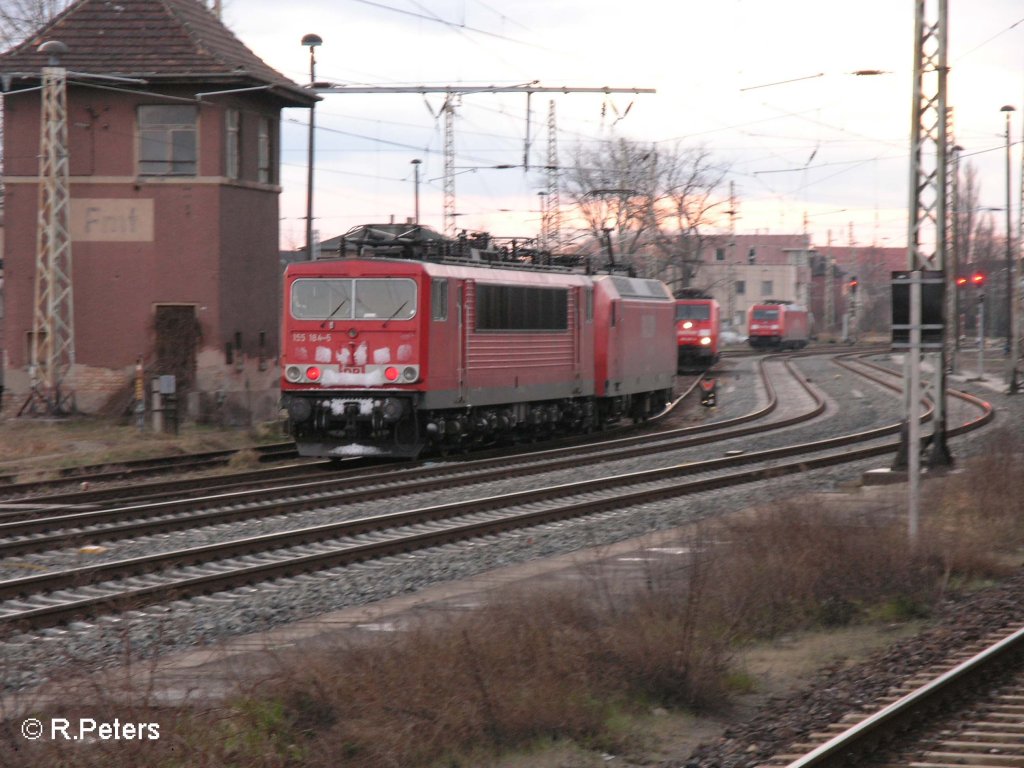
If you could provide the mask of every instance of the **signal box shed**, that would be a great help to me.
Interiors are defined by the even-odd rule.
[[[67,71],[66,110],[75,360],[70,379],[79,411],[119,410],[130,398],[136,362],[141,359],[147,375],[174,374],[190,416],[240,423],[276,412],[279,292],[278,227],[280,110],[286,107],[311,107],[319,97],[276,72],[249,50],[199,0],[77,0],[31,38],[0,56],[4,114],[5,223],[4,272],[4,380],[9,410],[29,394],[39,208],[42,68],[56,65]],[[37,48],[52,39],[68,48],[55,63]]]

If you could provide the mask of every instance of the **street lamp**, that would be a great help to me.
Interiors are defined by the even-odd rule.
[[[308,260],[314,260],[313,245],[313,192],[314,156],[315,102],[310,104],[308,143],[307,172],[306,230],[306,248]],[[302,36],[301,45],[309,47],[310,61],[310,88],[312,89],[315,83],[315,48],[323,43],[321,36],[312,33]]]
[[[419,185],[419,167],[422,162],[420,159],[413,159],[411,162],[414,168],[414,223],[419,226],[420,212]]]
[[[1011,105],[1005,105],[999,110],[1005,113],[1006,178],[1006,240],[1005,251],[1007,278],[1006,284],[1007,329],[1007,338],[1005,352],[1008,359],[1007,363],[1008,395],[1017,393],[1016,370],[1016,355],[1010,352],[1016,348],[1013,295],[1014,277],[1011,234],[1011,144],[1010,140],[1011,114],[1016,109]]]

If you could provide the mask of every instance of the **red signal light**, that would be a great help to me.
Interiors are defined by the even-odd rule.
[[[983,273],[976,273],[972,275],[971,280],[973,284],[979,286],[984,284],[985,276]]]
[[[959,286],[965,286],[968,282],[968,281],[966,277],[960,277],[956,278],[956,285]]]
[[[394,381],[398,380],[399,376],[399,368],[392,366],[390,366],[385,369],[384,373],[385,377],[388,381]]]
[[[321,376],[321,371],[318,367],[314,366],[310,366],[306,371],[306,376],[309,381],[318,381]]]

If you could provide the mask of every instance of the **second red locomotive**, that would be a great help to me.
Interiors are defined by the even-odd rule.
[[[345,258],[292,264],[285,270],[282,353],[282,399],[300,455],[325,457],[372,456],[415,457],[426,448],[449,450],[496,442],[596,429],[625,416],[639,421],[661,411],[671,398],[675,375],[674,302],[666,286],[660,281],[619,276],[507,268],[482,261],[472,265],[394,258]]]
[[[810,315],[805,307],[791,302],[781,301],[767,301],[751,306],[748,312],[748,342],[752,348],[797,349],[807,346],[810,336]]]
[[[677,369],[679,374],[705,371],[720,359],[720,307],[715,299],[703,294],[677,294],[676,309]]]

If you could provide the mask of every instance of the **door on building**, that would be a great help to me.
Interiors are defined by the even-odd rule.
[[[156,342],[155,373],[176,376],[176,387],[179,393],[192,388],[195,384],[196,358],[200,340],[200,326],[196,316],[196,309],[194,305],[156,305],[154,322]]]

